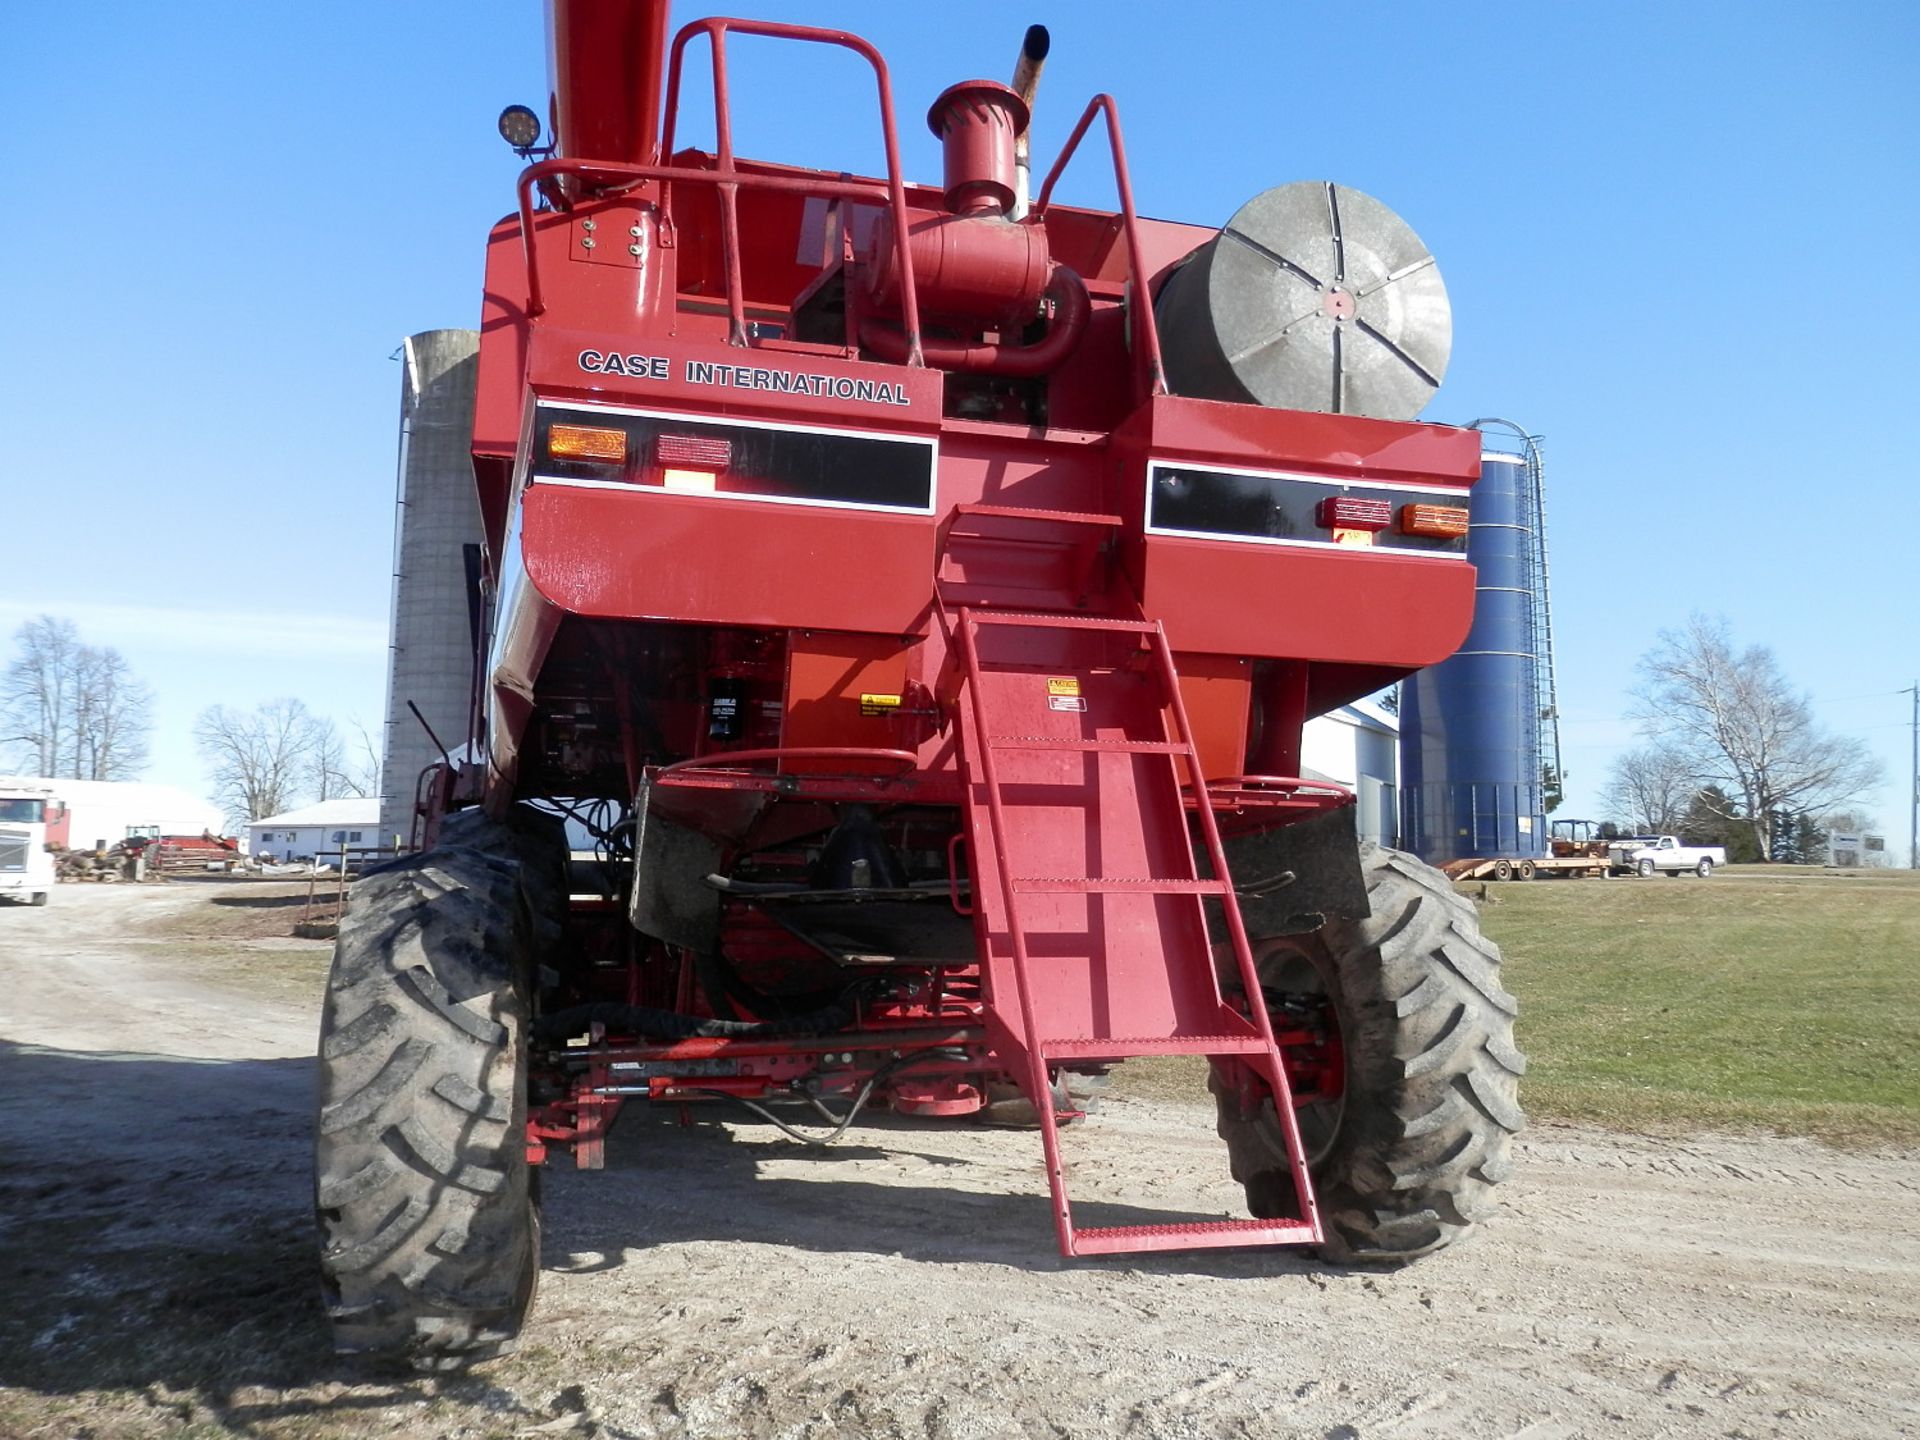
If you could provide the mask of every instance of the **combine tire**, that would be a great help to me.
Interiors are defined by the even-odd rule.
[[[1512,1040],[1515,1000],[1499,985],[1499,950],[1480,935],[1476,913],[1444,875],[1405,854],[1369,845],[1360,854],[1372,911],[1365,921],[1332,920],[1315,933],[1254,942],[1264,990],[1327,995],[1340,1027],[1346,1062],[1345,1092],[1340,1100],[1300,1110],[1298,1118],[1325,1230],[1324,1255],[1339,1262],[1405,1262],[1446,1246],[1491,1212],[1492,1188],[1511,1173],[1511,1139],[1526,1123],[1515,1093],[1526,1063]],[[1215,1081],[1218,1127],[1254,1216],[1272,1218],[1298,1214],[1279,1123],[1270,1099],[1249,1119]]]
[[[340,931],[322,1017],[316,1126],[316,1207],[325,1298],[338,1351],[409,1360],[422,1368],[447,1369],[491,1357],[511,1346],[531,1302],[538,1275],[538,1217],[525,1151],[529,977],[564,912],[564,841],[529,814],[502,825],[472,811],[449,819],[437,848],[372,871],[356,884]]]

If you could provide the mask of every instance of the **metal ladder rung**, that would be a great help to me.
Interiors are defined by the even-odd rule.
[[[1207,1057],[1265,1053],[1266,1041],[1258,1035],[1223,1035],[1187,1036],[1103,1037],[1043,1040],[1040,1051],[1049,1060],[1120,1059],[1143,1056],[1190,1055]]]
[[[1228,893],[1229,885],[1217,879],[1170,879],[1151,877],[1016,877],[1014,883],[1015,893],[1035,894],[1054,893],[1058,894],[1077,893],[1093,894],[1114,893],[1220,895]]]
[[[1311,1223],[1301,1220],[1225,1220],[1176,1224],[1086,1228],[1076,1227],[1073,1233],[1072,1254],[1087,1255],[1224,1248],[1261,1245],[1314,1243],[1318,1238]]]
[[[1169,741],[1146,741],[1115,739],[1090,739],[1035,736],[992,736],[985,742],[997,750],[1051,750],[1182,755],[1191,755],[1191,751],[1184,743]]]
[[[1153,634],[1158,628],[1158,622],[1038,612],[969,610],[966,618],[975,626],[993,625],[1109,632],[1114,633]]]

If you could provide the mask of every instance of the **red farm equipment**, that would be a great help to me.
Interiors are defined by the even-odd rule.
[[[714,18],[669,34],[665,0],[551,0],[553,145],[517,106],[501,130],[532,162],[489,241],[472,450],[487,544],[471,735],[426,782],[425,848],[361,879],[342,930],[323,1023],[316,1198],[336,1344],[449,1365],[496,1352],[522,1324],[539,1266],[532,1167],[562,1156],[598,1168],[609,1128],[628,1102],[727,1099],[845,1124],[870,1104],[933,1117],[1022,1109],[1041,1145],[1063,1255],[1304,1244],[1342,1260],[1403,1261],[1446,1244],[1486,1213],[1519,1125],[1511,1002],[1470,906],[1427,866],[1358,839],[1350,793],[1300,777],[1303,723],[1451,653],[1469,625],[1475,580],[1461,540],[1481,437],[1412,420],[1444,371],[1450,322],[1437,271],[1412,232],[1375,201],[1321,181],[1280,187],[1252,200],[1225,231],[1137,216],[1115,103],[1096,96],[1028,202],[1026,134],[1045,32],[1030,31],[1013,86],[971,80],[941,94],[927,119],[945,149],[943,186],[905,181],[885,61],[843,32]],[[1079,1116],[1075,1082],[1133,1056],[1202,1056],[1247,1217],[1090,1228],[1074,1216],[1058,1128]],[[732,153],[726,42],[735,34],[849,50],[871,67],[888,173],[869,179],[752,161]],[[1090,134],[1105,142],[1119,213],[1055,204],[1055,182]],[[675,149],[686,60],[711,53],[716,151]]]

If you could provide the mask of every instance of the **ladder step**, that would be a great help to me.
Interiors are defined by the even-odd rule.
[[[1120,739],[1090,739],[1035,736],[1002,736],[991,736],[986,743],[996,750],[1046,750],[1191,755],[1191,750],[1184,743],[1169,741],[1144,741]]]
[[[1316,1243],[1314,1227],[1307,1221],[1254,1219],[1118,1227],[1076,1228],[1073,1233],[1072,1254],[1081,1255],[1174,1251],[1265,1245]]]
[[[1030,612],[969,610],[966,617],[974,624],[980,626],[993,625],[1124,633],[1152,634],[1158,630],[1157,622],[1128,620],[1046,612]]]
[[[1015,877],[1014,892],[1027,894],[1112,893],[1221,895],[1228,893],[1229,885],[1216,879],[1165,879],[1149,877],[1102,878],[1098,877]]]
[[[992,518],[1081,525],[1116,529],[1124,527],[1123,517],[1099,513],[1041,510],[981,503],[968,503],[955,506],[955,514],[960,516]]]
[[[1218,1056],[1266,1053],[1266,1042],[1257,1036],[1239,1035],[1187,1036],[1106,1037],[1042,1040],[1041,1054],[1049,1060],[1104,1059],[1174,1055]]]

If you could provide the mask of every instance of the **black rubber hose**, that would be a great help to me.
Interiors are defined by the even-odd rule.
[[[821,1010],[763,1022],[745,1022],[701,1017],[616,1002],[598,1002],[571,1007],[538,1017],[531,1026],[532,1039],[541,1044],[556,1044],[581,1033],[595,1021],[611,1032],[659,1039],[712,1038],[744,1038],[828,1034],[847,1029],[856,1019],[856,1008],[850,1001]]]

